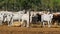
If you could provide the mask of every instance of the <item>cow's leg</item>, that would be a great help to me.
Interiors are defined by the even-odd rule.
[[[18,20],[20,24],[20,14],[19,16],[19,19]]]
[[[26,27],[29,27],[29,21],[28,19]]]
[[[1,20],[1,26],[3,24]]]
[[[25,23],[23,19],[23,23],[22,21],[23,24],[23,27],[25,27]]]
[[[3,19],[5,23],[6,19],[6,18]]]
[[[10,25],[12,25],[14,20],[13,19],[12,17]]]
[[[7,18],[8,20],[7,21],[9,27],[10,25],[10,20],[9,19],[11,18]]]
[[[48,21],[48,27],[52,26],[50,25],[50,21]]]
[[[24,28],[26,24],[25,25],[25,21],[23,24]]]
[[[43,27],[43,22],[41,22],[41,27]]]
[[[41,25],[43,28],[44,25],[42,17],[41,18]]]
[[[21,26],[25,26],[24,20],[22,18]]]
[[[10,24],[8,20],[7,23],[8,21],[8,26],[10,26]]]
[[[43,22],[43,26],[45,26],[45,22]]]
[[[0,19],[0,25],[2,25],[2,21]]]
[[[50,21],[50,26],[51,24],[51,19]]]
[[[19,21],[20,24],[20,17],[18,21]]]
[[[50,20],[50,28],[52,24],[52,20]]]

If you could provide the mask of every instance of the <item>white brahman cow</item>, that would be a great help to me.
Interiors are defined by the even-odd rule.
[[[20,20],[22,19],[22,15],[26,12],[24,11],[17,11],[19,12],[15,12],[13,13],[12,22],[15,22],[13,21],[18,20],[20,24]]]
[[[23,27],[24,26],[26,25],[26,27],[29,27],[29,11],[27,11],[27,13],[22,16],[22,23],[21,21]],[[37,12],[30,12],[30,24],[32,20],[32,17],[36,16]],[[23,22],[26,21],[28,23]]]
[[[48,14],[50,13],[41,15],[41,22],[43,22],[43,26],[46,26],[44,24],[45,22],[43,21],[47,21],[48,23],[48,27],[52,26],[50,25],[53,17],[53,14]]]
[[[7,12],[6,14],[6,18],[5,18],[8,24],[8,26],[12,25],[13,22],[12,21],[13,13],[11,12]]]

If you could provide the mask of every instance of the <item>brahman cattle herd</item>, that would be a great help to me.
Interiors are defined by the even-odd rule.
[[[59,26],[60,20],[60,12],[54,12],[56,13],[51,12],[53,13],[45,11],[39,11],[41,12],[37,11],[39,12],[35,11],[37,12],[31,11],[30,12],[28,11],[23,10],[23,11],[14,12],[6,11],[0,11],[0,25],[3,25],[3,21],[4,23],[7,22],[8,26],[10,26],[15,22],[13,21],[17,21],[22,24],[19,26],[24,26],[29,27],[29,24],[32,23],[38,23],[38,22],[42,23],[42,26],[45,26],[45,23],[48,23],[48,27],[51,27],[51,23],[52,24],[56,23],[54,22],[58,23]],[[25,21],[27,22],[24,22]]]

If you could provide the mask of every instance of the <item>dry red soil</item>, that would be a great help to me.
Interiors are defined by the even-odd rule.
[[[0,34],[60,34],[60,26],[56,26],[52,25],[53,26],[49,28],[46,26],[41,28],[41,26],[39,25],[34,24],[37,25],[33,27],[33,26],[32,24],[29,28],[25,27],[12,26],[7,26],[7,24],[2,24],[4,25],[0,25]]]
[[[31,28],[23,27],[16,27],[4,25],[0,26],[0,34],[60,34],[60,28],[45,28],[47,27],[43,28],[35,28],[29,27]]]

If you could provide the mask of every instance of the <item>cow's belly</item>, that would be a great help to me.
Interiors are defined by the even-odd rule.
[[[48,17],[44,17],[43,20],[46,21],[50,21],[52,19]]]
[[[13,17],[13,20],[18,20],[20,18],[18,17]]]
[[[29,20],[29,17],[28,16],[24,16],[23,15],[22,20]]]

